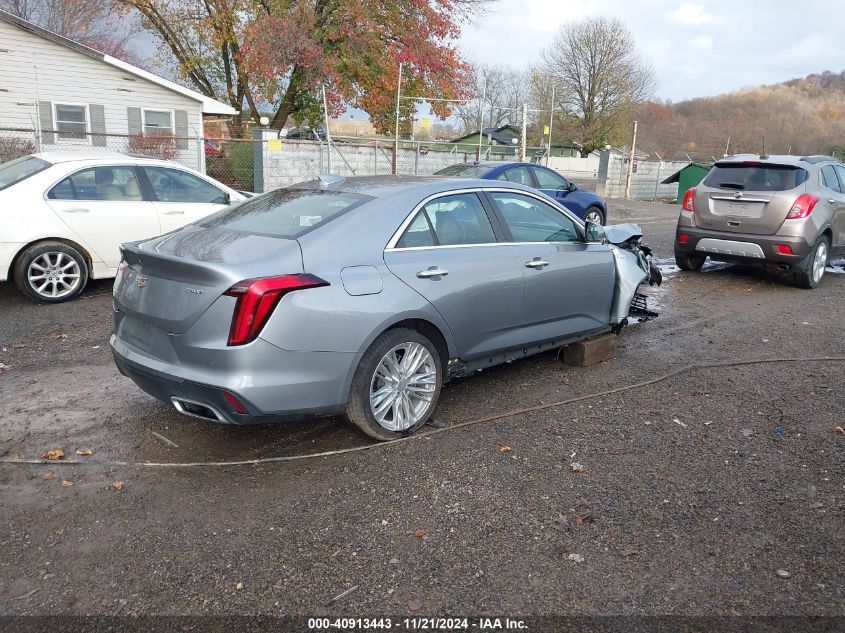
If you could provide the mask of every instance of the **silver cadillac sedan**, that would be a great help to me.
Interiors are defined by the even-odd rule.
[[[513,183],[433,177],[328,177],[263,194],[163,236],[124,245],[114,292],[114,332],[110,340],[118,369],[144,390],[189,415],[226,423],[241,424],[344,413],[364,434],[386,441],[413,433],[430,418],[445,380],[621,327],[632,308],[644,309],[638,285],[655,281],[647,247],[640,246],[637,226],[605,227],[583,222],[540,192]]]

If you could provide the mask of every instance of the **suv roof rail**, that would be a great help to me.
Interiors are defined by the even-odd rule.
[[[798,160],[812,164],[834,160],[838,160],[834,156],[821,155],[814,155],[810,156],[803,156]]]

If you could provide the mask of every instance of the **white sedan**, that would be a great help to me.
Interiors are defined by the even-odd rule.
[[[55,303],[71,299],[82,291],[88,280],[115,277],[119,263],[119,245],[169,232],[244,199],[245,195],[197,172],[172,162],[111,152],[58,151],[33,154],[0,165],[0,281],[12,279],[23,293],[36,301]]]

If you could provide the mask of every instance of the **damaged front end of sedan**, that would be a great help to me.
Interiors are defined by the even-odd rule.
[[[657,313],[648,309],[647,296],[639,291],[641,285],[658,286],[662,283],[662,274],[653,263],[651,249],[642,243],[643,232],[638,225],[630,223],[604,227],[605,238],[613,253],[616,273],[616,287],[610,315],[610,323],[612,331],[618,334],[629,321],[629,317],[636,318],[639,323],[658,317]]]

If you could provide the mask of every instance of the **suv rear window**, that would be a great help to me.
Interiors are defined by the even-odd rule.
[[[27,156],[0,164],[0,190],[2,190],[24,180],[29,177],[52,166],[52,164],[41,159],[31,156]]]
[[[715,165],[704,181],[704,185],[714,188],[748,191],[783,191],[792,189],[807,181],[807,171],[798,167],[786,165],[735,163],[722,163]]]
[[[227,208],[196,223],[200,226],[224,228],[243,232],[295,239],[342,214],[373,199],[372,197],[353,193],[307,189],[296,189],[284,188],[251,199],[236,206]]]

